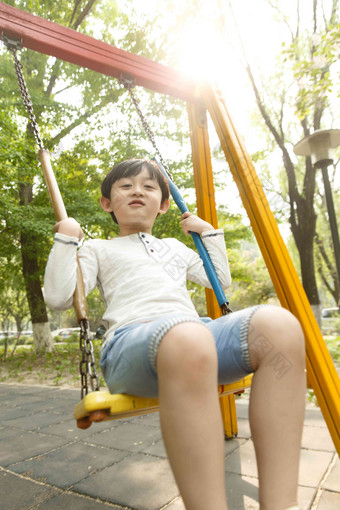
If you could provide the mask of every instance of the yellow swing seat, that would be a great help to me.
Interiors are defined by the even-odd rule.
[[[76,419],[78,428],[87,429],[93,422],[97,422],[136,416],[159,411],[159,403],[157,398],[147,398],[123,394],[112,394],[107,391],[94,391],[89,393],[75,406],[74,413],[74,418]],[[252,374],[234,383],[218,386],[218,392],[220,397],[230,394],[242,393],[245,389],[251,385]]]

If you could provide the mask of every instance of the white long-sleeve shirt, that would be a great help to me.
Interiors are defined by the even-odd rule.
[[[198,254],[174,238],[159,239],[147,233],[140,232],[107,240],[98,239],[86,241],[78,252],[85,288],[86,296],[98,285],[106,308],[102,321],[107,328],[103,346],[113,336],[113,332],[118,328],[128,324],[150,321],[170,313],[188,314],[198,317],[186,286],[187,279],[211,289],[201,258]],[[46,266],[44,288],[46,302],[51,309],[65,310],[71,307],[76,284],[76,257],[78,242],[77,238],[56,233],[54,243]],[[231,281],[223,230],[204,231],[201,237],[207,249],[223,289],[229,288]]]

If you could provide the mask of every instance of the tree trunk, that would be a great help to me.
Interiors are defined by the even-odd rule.
[[[303,192],[302,196],[297,192],[295,178],[294,179],[294,190],[290,186],[289,191],[291,210],[289,219],[293,236],[299,253],[302,283],[307,296],[313,310],[315,316],[319,324],[321,323],[321,308],[316,279],[316,275],[314,259],[314,240],[316,233],[316,216],[313,203],[315,186],[315,171],[307,161]],[[285,164],[288,180],[291,178],[291,172],[287,167],[287,160]]]
[[[314,253],[314,244],[315,226],[314,229],[310,228],[305,229],[301,228],[295,229],[295,234],[292,227],[293,236],[298,249],[300,261],[302,284],[319,325],[321,320],[321,307],[315,274]]]
[[[299,253],[301,268],[301,275],[303,286],[316,318],[319,324],[321,324],[321,308],[315,274],[314,253],[314,244],[315,226],[310,225],[309,228],[299,229],[299,234],[294,237]]]
[[[33,330],[34,342],[34,351],[43,350],[47,352],[52,352],[53,348],[53,339],[51,335],[49,322],[44,322],[40,323],[32,323]]]
[[[328,256],[322,241],[318,235],[316,237],[316,244],[318,248],[320,256],[326,266],[326,275],[324,272],[321,263],[318,268],[318,271],[322,279],[324,284],[328,291],[333,297],[336,304],[340,303],[340,287],[337,273],[336,269],[330,260]],[[329,281],[332,280],[333,284],[333,289]]]
[[[30,311],[33,329],[34,345],[34,350],[45,349],[49,352],[53,350],[53,340],[50,331],[48,318],[39,278],[38,252],[39,246],[38,240],[30,230],[22,229],[20,236],[22,261],[23,261],[23,274],[26,286],[27,298]],[[20,205],[27,205],[32,202],[33,196],[31,184],[22,184],[19,189]]]
[[[1,322],[2,328],[4,332],[4,352],[2,357],[2,361],[6,361],[8,349],[8,336],[9,320],[6,318]]]

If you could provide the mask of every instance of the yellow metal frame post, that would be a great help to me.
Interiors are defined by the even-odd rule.
[[[198,214],[201,218],[212,224],[214,228],[218,228],[218,222],[216,208],[212,168],[207,123],[206,107],[203,105],[188,103],[188,114],[189,120],[192,151],[192,155]],[[236,436],[238,432],[235,400],[235,396],[232,394],[220,397],[220,403],[224,426],[225,436],[229,438]],[[210,289],[206,289],[206,294],[207,310],[209,317],[216,318],[221,316],[221,311],[213,291]]]
[[[207,87],[204,94],[208,110],[213,121],[230,168],[239,191],[244,206],[246,210],[278,296],[283,307],[289,309],[299,320],[304,331],[306,343],[306,357],[308,378],[313,388],[337,451],[340,455],[340,380],[317,323],[303,288],[283,240],[250,158],[239,135],[230,117],[223,99],[217,90],[211,87]]]

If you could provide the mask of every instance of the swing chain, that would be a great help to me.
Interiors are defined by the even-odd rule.
[[[89,322],[86,318],[80,321],[80,346],[82,357],[80,364],[81,386],[81,399],[88,393],[88,378],[89,376],[92,391],[98,391],[100,386],[98,376],[96,371],[93,344],[90,338],[90,331]],[[22,41],[17,39],[12,39],[4,34],[3,41],[8,50],[12,52],[14,59],[14,63],[22,99],[23,103],[27,110],[34,135],[40,149],[43,150],[43,143],[40,137],[39,130],[34,112],[33,105],[31,99],[23,73],[23,68],[17,56],[17,50],[21,49],[22,45]]]
[[[145,131],[155,151],[158,156],[161,163],[170,179],[174,182],[174,179],[157,146],[154,135],[149,124],[146,119],[140,107],[139,102],[133,91],[135,85],[134,80],[129,79],[123,75],[120,77],[120,81],[123,85],[128,91],[131,97],[131,99],[134,105],[142,123],[143,128]]]
[[[23,74],[22,65],[19,60],[17,54],[17,50],[21,48],[21,40],[12,39],[5,35],[4,34],[3,41],[8,50],[12,52],[14,59],[14,63],[18,82],[20,90],[23,103],[27,110],[34,135],[40,150],[44,149],[42,139],[41,141],[39,130],[33,108],[33,106],[26,82]]]
[[[81,388],[81,398],[88,394],[88,377],[90,378],[90,382],[92,391],[99,391],[100,384],[98,376],[96,372],[93,344],[90,338],[90,331],[89,322],[86,318],[80,321],[80,349],[82,354],[82,358],[80,362]]]

